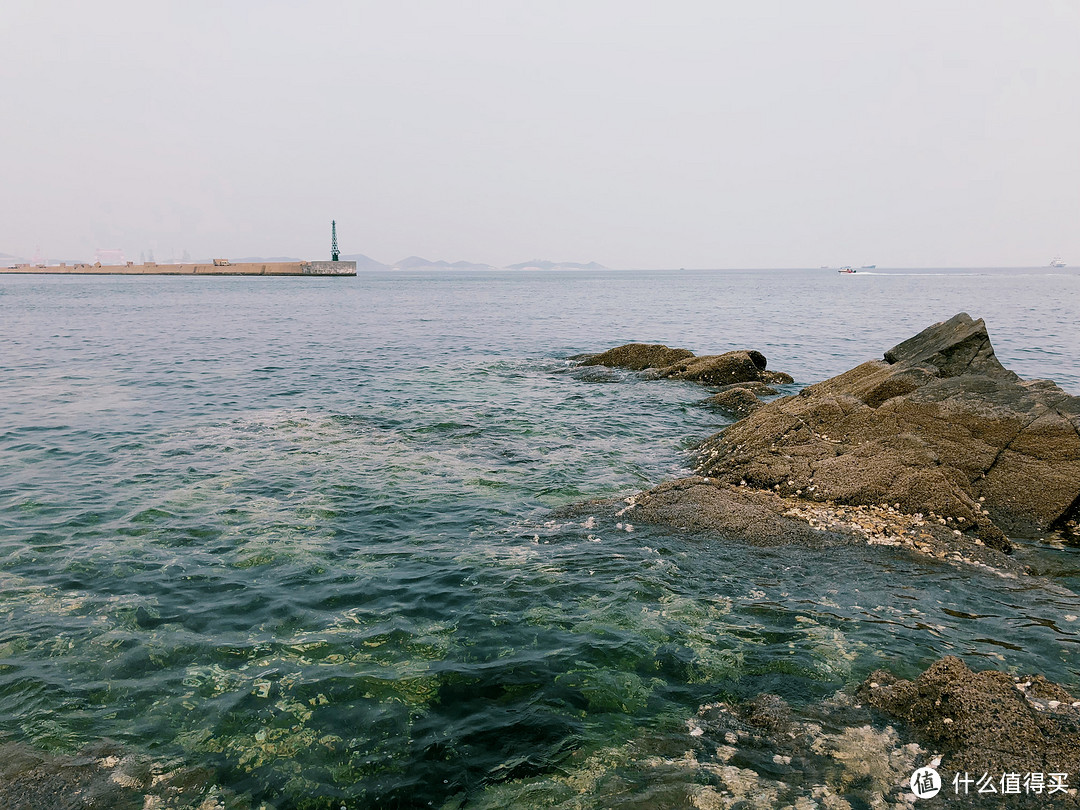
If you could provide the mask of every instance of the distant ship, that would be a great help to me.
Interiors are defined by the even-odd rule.
[[[1056,257],[1051,260],[1050,265],[1052,267],[1058,268],[1062,268],[1066,267],[1066,262],[1060,257]]]
[[[871,264],[873,265],[869,265],[863,266],[859,269],[869,270],[876,269],[876,265]]]

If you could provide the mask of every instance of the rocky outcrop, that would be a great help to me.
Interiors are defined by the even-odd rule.
[[[711,403],[742,420],[704,442],[697,450],[697,477],[669,482],[611,506],[614,514],[633,512],[633,519],[763,544],[796,543],[820,546],[855,541],[904,547],[939,558],[1023,572],[999,553],[1012,550],[1006,534],[1058,529],[1075,531],[1080,514],[1080,401],[1048,381],[1024,381],[997,361],[983,322],[962,313],[888,350],[881,361],[871,361],[793,395],[760,406],[749,397],[770,393],[764,356],[751,351],[697,358],[685,350],[635,343],[585,358],[585,363],[619,365],[659,377],[699,380],[720,387]]]
[[[699,447],[698,472],[726,483],[746,482],[751,487],[798,494],[805,500],[846,504],[888,504],[905,513],[917,514],[1003,551],[1010,547],[1005,534],[1062,527],[1075,520],[1080,509],[1080,401],[1046,380],[1025,381],[1003,367],[995,356],[983,322],[962,313],[885,352],[884,360],[867,362],[843,374],[763,406]]]
[[[879,545],[903,548],[945,561],[968,564],[1012,575],[1026,572],[1026,567],[973,537],[917,514],[906,514],[892,505],[839,505],[834,503],[807,501],[797,492],[785,496],[773,491],[722,483],[710,478],[694,476],[670,481],[624,499],[607,499],[575,504],[555,511],[556,517],[587,517],[591,520],[621,521],[667,526],[677,530],[716,535],[728,540],[763,546],[801,545],[817,549],[856,544]]]
[[[628,519],[653,524],[661,524],[688,531],[718,533],[728,538],[763,546],[798,544],[820,547],[862,542],[843,530],[817,530],[806,521],[785,514],[789,507],[783,498],[769,492],[718,484],[704,478],[686,478],[667,482],[630,498],[622,510]]]
[[[656,372],[658,377],[689,380],[710,385],[727,385],[741,383],[757,382],[782,384],[794,382],[790,376],[781,372],[771,372],[766,369],[767,360],[760,352],[739,350],[718,355],[692,356],[660,369]]]
[[[945,657],[932,665],[914,681],[900,680],[886,671],[875,671],[859,688],[860,698],[889,717],[904,722],[921,742],[934,745],[943,755],[941,770],[973,774],[976,778],[986,772],[1000,776],[1007,773],[1068,773],[1071,789],[1080,770],[1080,704],[1064,689],[1040,676],[1018,678],[998,671],[973,672],[959,658]],[[1067,806],[1078,806],[1076,793],[1055,796]]]
[[[633,343],[617,347],[598,354],[580,356],[582,366],[603,366],[615,368],[624,368],[635,371],[642,371],[646,369],[666,368],[686,358],[695,356],[687,349],[671,348],[661,344],[641,344]]]
[[[634,343],[617,347],[598,354],[577,356],[583,366],[601,366],[645,372],[654,377],[686,380],[721,387],[718,393],[724,397],[714,404],[729,409],[732,415],[742,416],[750,412],[758,401],[757,397],[777,393],[766,385],[793,383],[793,378],[788,374],[768,370],[765,356],[754,350],[737,350],[718,355],[696,356],[687,349],[670,348],[662,344],[638,344]]]

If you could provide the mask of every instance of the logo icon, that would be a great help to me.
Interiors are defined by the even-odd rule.
[[[910,782],[911,789],[915,796],[920,799],[926,799],[934,797],[939,793],[942,784],[940,775],[934,768],[928,767],[924,767],[915,770],[911,777]]]

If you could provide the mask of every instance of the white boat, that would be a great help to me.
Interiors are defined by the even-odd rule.
[[[853,267],[847,266],[839,269],[837,272],[843,274],[853,274],[857,272]]]
[[[1060,257],[1055,257],[1051,260],[1050,265],[1051,267],[1060,268],[1066,267],[1066,262]]]

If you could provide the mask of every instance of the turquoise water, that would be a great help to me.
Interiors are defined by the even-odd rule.
[[[61,752],[107,736],[141,752],[215,767],[221,784],[277,807],[540,806],[615,806],[615,795],[645,797],[657,773],[638,753],[685,748],[688,722],[703,704],[776,692],[798,708],[827,697],[883,666],[909,676],[943,654],[1080,686],[1080,567],[1077,550],[1032,539],[1018,553],[1046,576],[1020,581],[932,562],[891,549],[760,549],[589,516],[554,520],[551,509],[591,498],[626,495],[687,471],[689,447],[726,424],[696,385],[576,370],[564,357],[632,341],[666,342],[704,353],[754,347],[803,385],[836,374],[961,309],[986,320],[1000,359],[1025,377],[1049,377],[1080,395],[1080,278],[1072,271],[883,272],[842,277],[831,271],[367,274],[351,279],[0,277],[3,374],[0,386],[0,735]]]

